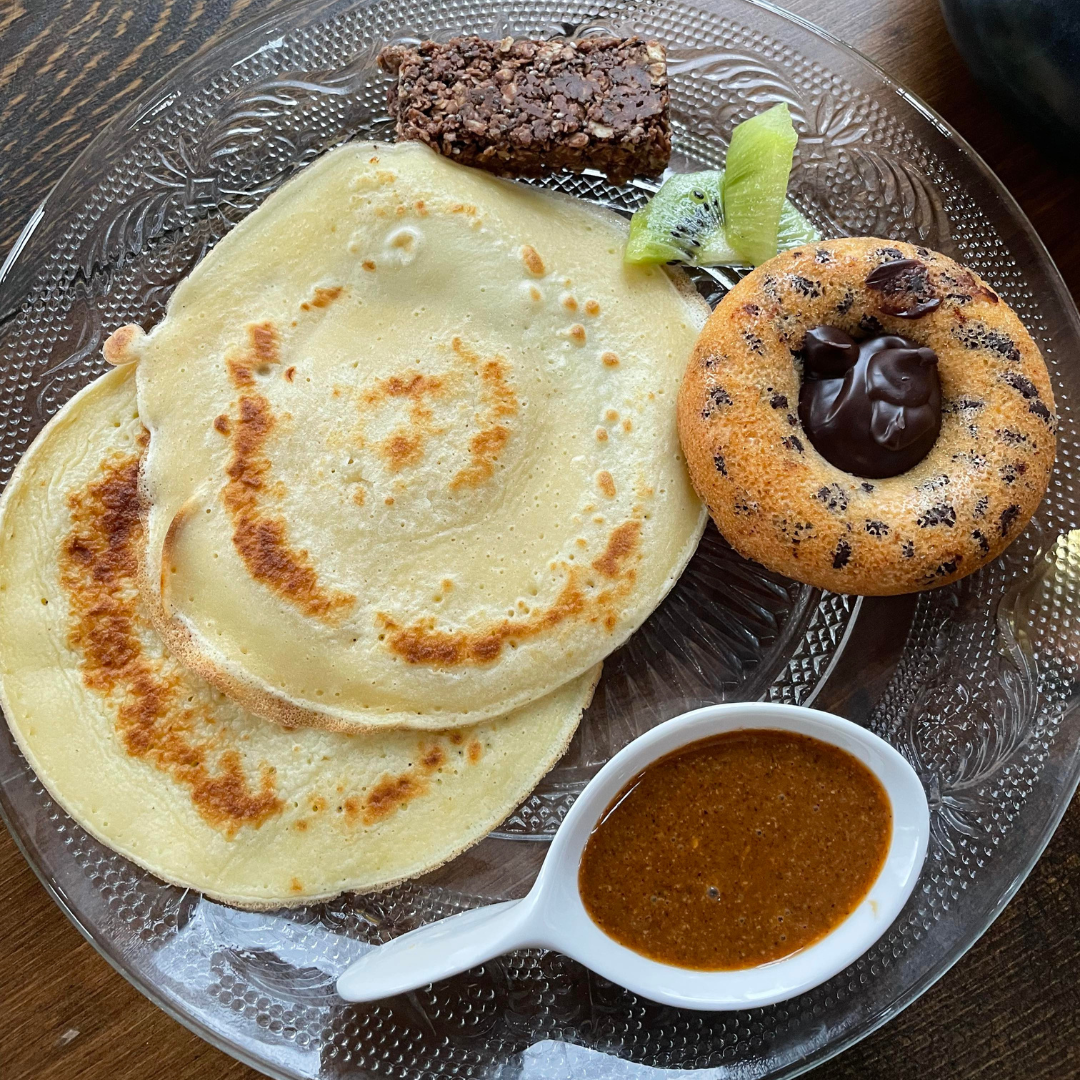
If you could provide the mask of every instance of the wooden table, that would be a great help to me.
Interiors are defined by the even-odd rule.
[[[1080,800],[1075,801],[1047,851],[1016,898],[977,946],[927,994],[889,1025],[814,1074],[822,1080],[1041,1080],[1067,1080],[1080,1074]],[[239,23],[281,5],[281,0],[0,0],[0,253],[6,251],[38,201],[99,129],[120,107],[189,54]],[[199,1078],[234,1080],[258,1075],[207,1045],[148,1002],[102,960],[53,905],[7,834],[0,830],[0,982],[4,1003],[0,1028],[0,1075],[6,1080],[127,1080]],[[1080,176],[1053,166],[1004,121],[978,90],[949,40],[935,0],[788,0],[788,7],[854,45],[952,122],[1000,175],[1041,233],[1074,295],[1080,294]]]

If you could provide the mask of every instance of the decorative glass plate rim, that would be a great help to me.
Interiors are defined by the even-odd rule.
[[[0,303],[18,304],[22,296],[8,296],[10,272],[46,216],[49,203],[83,167],[108,132],[126,128],[155,105],[162,89],[181,73],[198,71],[220,52],[248,38],[254,43],[273,23],[295,19],[302,8],[305,16],[314,17],[319,11],[339,6],[341,0],[294,0],[239,24],[218,40],[204,44],[195,53],[166,72],[112,118],[68,166],[32,212],[0,266]],[[979,172],[1041,261],[1056,294],[1055,299],[1075,333],[1080,334],[1080,313],[1051,255],[1016,199],[968,141],[939,113],[901,85],[866,55],[811,21],[766,0],[734,0],[747,7],[761,9],[804,30],[851,59],[935,127]],[[1050,842],[1080,784],[1080,754],[1076,754],[1040,836],[1019,862],[1017,872],[984,918],[977,932],[956,944],[935,969],[915,980],[886,1010],[831,1041],[806,1058],[783,1069],[779,1076],[799,1076],[850,1048],[902,1012],[944,976],[977,943],[1015,895]],[[153,983],[127,968],[104,940],[100,940],[69,906],[64,895],[29,853],[9,811],[5,794],[0,790],[0,817],[19,851],[54,902],[85,939],[124,978],[165,1013],[217,1049],[267,1075],[287,1075],[271,1071],[272,1067],[174,1006],[164,997]],[[818,690],[831,675],[843,650],[841,645],[821,679]],[[860,613],[856,606],[843,635],[845,643],[851,635]]]

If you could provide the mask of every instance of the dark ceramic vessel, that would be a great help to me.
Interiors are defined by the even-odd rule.
[[[1048,153],[1080,163],[1080,4],[1080,0],[939,0],[953,40],[976,78],[1013,118],[1042,143]]]

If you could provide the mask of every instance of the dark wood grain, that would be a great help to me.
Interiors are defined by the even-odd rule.
[[[823,1080],[1065,1080],[1080,1076],[1080,802],[1073,803],[1054,840],[1015,899],[976,947],[929,992],[889,1025],[813,1074]],[[8,248],[36,204],[109,117],[182,59],[246,19],[285,6],[275,0],[0,0],[0,254]],[[100,958],[53,905],[5,832],[0,835],[0,984],[4,1006],[0,1026],[0,1075],[6,1080],[123,1080],[256,1077],[256,1073],[205,1044],[144,999]],[[788,0],[788,7],[854,45],[945,116],[1001,176],[1042,235],[1074,295],[1080,292],[1080,178],[1051,163],[993,109],[976,87],[948,39],[935,0]]]

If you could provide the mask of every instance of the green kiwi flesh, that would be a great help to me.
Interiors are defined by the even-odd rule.
[[[677,262],[700,266],[758,265],[778,252],[821,238],[816,229],[785,196],[796,136],[786,106],[782,104],[735,127],[725,169],[674,175],[668,178],[646,206],[633,215],[625,260],[637,264]]]

